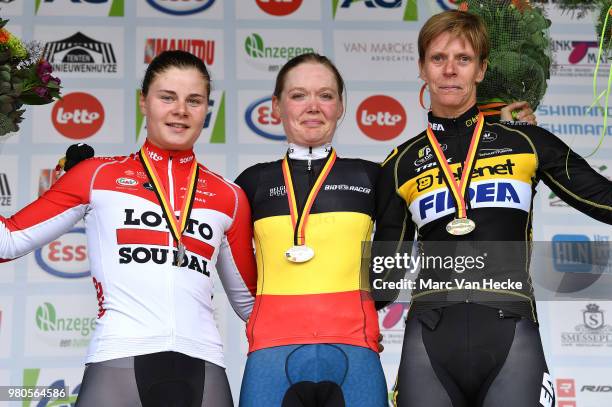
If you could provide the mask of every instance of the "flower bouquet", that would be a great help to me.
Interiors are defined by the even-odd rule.
[[[25,44],[18,38],[4,28],[8,20],[0,19],[0,137],[19,130],[19,125],[23,119],[23,105],[40,105],[50,103],[56,99],[60,98],[60,80],[52,75],[52,68],[50,64],[42,59],[42,49],[38,43]]]

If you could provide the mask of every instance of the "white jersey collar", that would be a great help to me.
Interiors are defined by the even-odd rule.
[[[317,159],[326,158],[332,149],[332,145],[329,143],[320,146],[312,147],[303,146],[292,143],[289,143],[288,152],[289,158],[298,160]]]

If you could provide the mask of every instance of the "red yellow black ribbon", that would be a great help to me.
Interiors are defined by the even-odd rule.
[[[198,174],[198,166],[196,160],[193,160],[189,173],[189,181],[182,209],[180,212],[179,219],[177,220],[167,192],[164,187],[158,174],[146,151],[144,145],[140,151],[140,157],[144,168],[149,178],[153,182],[154,191],[162,208],[163,214],[168,224],[170,230],[178,246],[181,241],[182,235],[187,223],[193,204],[195,191],[197,186]]]
[[[456,218],[467,218],[467,212],[466,192],[468,188],[468,180],[473,170],[476,163],[476,155],[478,148],[484,123],[484,116],[482,112],[479,112],[477,120],[466,157],[461,170],[461,176],[459,181],[456,180],[454,175],[442,149],[429,124],[426,133],[433,150],[444,176],[454,200],[456,209]]]
[[[283,175],[286,188],[289,207],[292,224],[294,231],[294,245],[305,245],[305,230],[312,206],[325,180],[329,174],[335,162],[337,156],[333,148],[327,159],[316,180],[309,192],[302,213],[298,213],[297,202],[289,165],[289,159],[287,154],[283,159],[282,166]]]

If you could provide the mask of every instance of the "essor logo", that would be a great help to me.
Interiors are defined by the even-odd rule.
[[[119,185],[126,186],[134,186],[138,185],[138,181],[135,180],[130,178],[124,177],[116,179],[116,183]]]
[[[205,10],[212,6],[216,1],[214,0],[147,0],[147,3],[155,9],[164,13],[181,16],[194,14]]]
[[[457,9],[459,1],[464,1],[462,0],[437,0],[438,5],[444,10],[448,10]]]
[[[35,251],[35,259],[38,265],[46,272],[60,278],[75,278],[86,277],[90,275],[84,228],[74,228],[59,238],[40,248]]]
[[[104,122],[105,114],[103,106],[97,98],[90,94],[82,92],[74,92],[66,95],[60,100],[56,102],[52,110],[51,118],[54,126],[57,131],[66,137],[73,139],[84,139],[92,136],[99,131]]]
[[[302,0],[256,0],[256,4],[265,12],[271,15],[278,16],[285,16],[291,14],[297,10],[302,4]]]
[[[406,126],[406,112],[400,103],[393,98],[385,95],[374,95],[361,102],[357,109],[356,116],[357,123],[361,131],[367,136],[373,139],[381,141],[390,140],[400,135]]]
[[[251,103],[247,108],[245,114],[245,121],[249,128],[255,133],[260,136],[271,140],[280,141],[286,140],[280,120],[272,116],[272,98],[268,96],[257,100]]]

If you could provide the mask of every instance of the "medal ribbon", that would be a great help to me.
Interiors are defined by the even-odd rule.
[[[195,191],[197,186],[198,174],[198,166],[194,157],[189,173],[189,181],[186,194],[178,220],[177,220],[168,195],[155,168],[143,146],[140,151],[140,158],[143,164],[145,170],[154,187],[154,191],[162,208],[163,214],[168,224],[170,230],[178,246],[180,244],[183,232],[185,230],[186,224],[193,206]]]
[[[309,193],[302,212],[298,214],[297,202],[289,165],[288,153],[284,158],[282,164],[282,168],[284,180],[287,192],[288,204],[289,204],[291,220],[294,231],[294,245],[305,245],[305,230],[312,206],[317,196],[322,185],[329,174],[336,160],[336,153],[333,148],[328,157],[321,171]]]
[[[430,125],[428,125],[426,133],[435,155],[437,159],[452,195],[455,202],[456,212],[457,218],[467,218],[467,210],[466,193],[468,186],[468,180],[472,172],[476,162],[476,154],[484,125],[484,116],[482,112],[479,112],[477,120],[466,157],[463,163],[462,171],[460,180],[457,182],[443,151]]]

